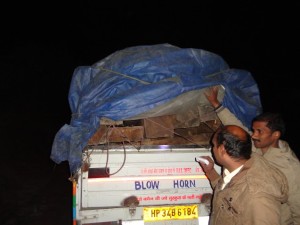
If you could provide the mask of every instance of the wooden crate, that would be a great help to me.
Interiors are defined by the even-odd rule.
[[[139,142],[143,140],[144,138],[144,128],[143,126],[123,127],[109,126],[101,125],[99,129],[98,130],[89,141],[88,144],[91,145],[95,145],[102,144],[110,142],[124,142],[122,141],[129,142]]]
[[[174,115],[166,115],[168,116],[163,116],[147,118],[143,119],[143,123],[145,131],[145,137],[148,138],[154,138],[169,137],[173,137],[174,135],[174,124],[176,120],[176,116]]]

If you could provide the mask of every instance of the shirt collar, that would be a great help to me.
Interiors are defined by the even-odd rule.
[[[226,186],[237,173],[241,170],[244,165],[242,165],[230,173],[227,169],[224,169],[223,176],[223,182],[222,189]]]

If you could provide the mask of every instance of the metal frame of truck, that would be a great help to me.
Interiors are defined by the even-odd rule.
[[[76,218],[76,223],[80,225],[101,224],[145,224],[149,225],[154,224],[158,225],[163,224],[175,224],[198,225],[207,224],[210,207],[210,198],[212,190],[208,181],[201,168],[194,158],[203,155],[211,155],[210,147],[188,146],[171,146],[167,145],[147,146],[141,146],[137,148],[129,145],[118,145],[114,146],[100,145],[87,147],[83,153],[83,165],[77,176],[75,203],[74,213]],[[217,166],[217,170],[221,169]]]

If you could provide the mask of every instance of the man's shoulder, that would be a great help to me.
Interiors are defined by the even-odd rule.
[[[275,166],[266,159],[260,155],[256,153],[252,153],[253,163],[253,164],[250,170],[249,171],[249,178],[255,181],[255,180],[261,183],[261,179],[268,180],[271,182],[281,182],[282,178],[280,177],[285,177],[283,173]],[[264,171],[263,173],[261,172]]]
[[[266,159],[258,154],[253,153],[252,156],[253,160],[253,164],[249,170],[246,176],[247,182],[249,184],[249,188],[250,192],[258,192],[267,194],[267,193],[276,195],[280,196],[281,194],[280,193],[283,189],[287,191],[288,189],[287,180],[284,174],[278,169],[274,166],[269,163]],[[269,193],[272,192],[274,193]]]
[[[293,166],[300,166],[300,163],[298,158],[294,152],[286,141],[280,140],[279,144],[279,148],[271,148],[262,156],[266,159],[273,165],[274,165],[279,168],[285,168]]]

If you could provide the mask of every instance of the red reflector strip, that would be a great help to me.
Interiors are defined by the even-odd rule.
[[[208,178],[204,175],[191,175],[187,176],[150,176],[142,177],[144,176],[132,177],[116,177],[104,178],[100,178],[88,179],[88,182],[98,182],[117,181],[134,181],[138,179],[139,180],[163,180],[186,179],[206,179]]]

